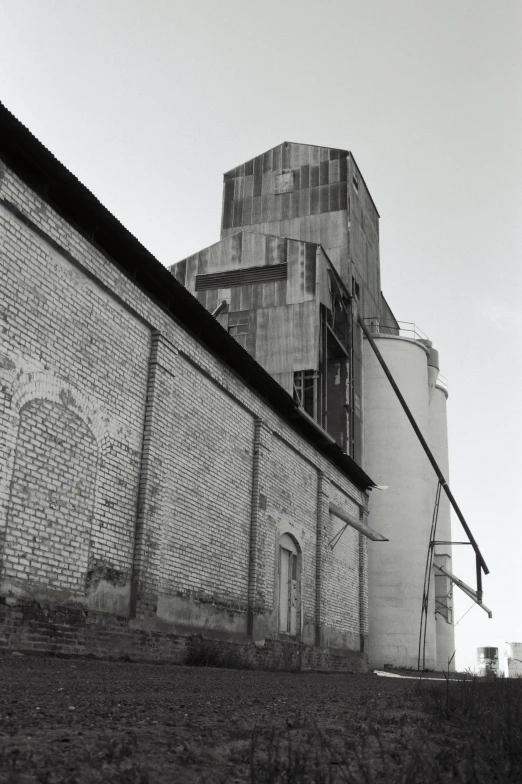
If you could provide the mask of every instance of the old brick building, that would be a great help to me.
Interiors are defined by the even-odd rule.
[[[366,667],[368,624],[367,514],[371,480],[351,456],[299,404],[216,320],[5,108],[0,110],[0,648],[138,656],[182,661],[191,634],[244,645],[245,656],[262,665],[349,669]]]

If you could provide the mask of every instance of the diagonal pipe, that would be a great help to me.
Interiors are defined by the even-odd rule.
[[[359,314],[358,321],[376,357],[391,385],[431,464],[441,484],[475,551],[477,558],[485,574],[490,573],[478,546],[456,501],[429,447],[392,375],[361,316]],[[481,590],[480,579],[478,579],[478,593],[481,599]],[[478,567],[477,572],[477,577],[479,578],[480,569]]]

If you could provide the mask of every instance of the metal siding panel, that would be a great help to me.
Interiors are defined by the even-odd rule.
[[[289,143],[284,143],[282,147],[282,161],[281,166],[283,170],[290,168],[290,156],[291,152]]]
[[[310,214],[313,215],[318,213],[320,208],[319,197],[319,188],[315,187],[310,189]]]
[[[339,182],[340,178],[340,160],[332,160],[329,164],[329,183],[335,183]]]
[[[232,225],[233,213],[234,180],[230,179],[225,181],[224,190],[223,217],[223,228],[231,228]]]
[[[339,210],[347,210],[347,183],[341,183],[341,187],[339,193]]]
[[[319,165],[310,165],[310,187],[314,188],[319,185]]]
[[[301,167],[300,185],[302,189],[306,189],[309,187],[310,173],[310,168],[309,164],[308,164]]]
[[[273,170],[279,172],[281,169],[281,145],[280,145],[273,150]]]
[[[299,190],[300,188],[301,170],[298,168],[293,171],[293,176],[294,190]]]
[[[290,194],[291,199],[290,200],[290,217],[291,219],[299,217],[300,213],[300,197],[301,191],[297,190]]]
[[[312,245],[307,244],[305,254],[305,292],[311,296],[315,296],[316,286],[316,247]]]
[[[262,211],[261,196],[253,197],[252,204],[252,225],[260,224],[262,221]]]
[[[291,193],[285,193],[280,197],[281,203],[281,219],[286,220],[291,218]]]
[[[329,185],[324,185],[319,188],[320,194],[320,213],[324,213],[329,211]]]
[[[199,252],[198,275],[205,274],[208,270],[209,266],[210,248],[205,248]]]
[[[242,225],[246,226],[247,225],[251,225],[252,221],[252,198],[248,198],[243,200],[243,208],[242,221]]]
[[[300,196],[299,211],[299,217],[306,217],[310,215],[310,190],[308,187],[306,190],[302,190],[299,192]]]
[[[246,176],[243,181],[244,182],[243,191],[243,197],[248,198],[253,196],[254,184],[254,176]]]
[[[340,158],[339,167],[339,171],[340,181],[342,182],[346,182],[347,180],[347,173],[348,169],[347,164],[347,159],[346,157],[342,157]]]
[[[329,166],[329,162],[326,160],[320,163],[319,172],[319,184],[324,185],[328,184]]]
[[[249,176],[253,174],[253,160],[251,160],[245,163],[245,176]]]

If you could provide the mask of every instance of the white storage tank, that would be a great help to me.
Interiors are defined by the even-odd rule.
[[[477,647],[477,674],[482,677],[496,677],[499,673],[499,665],[498,648],[492,647]]]
[[[434,579],[435,585],[436,652],[436,670],[455,671],[455,641],[453,603],[453,586],[449,579],[435,569]],[[430,392],[429,446],[445,478],[449,483],[449,468],[446,403],[448,394],[445,382],[438,379]],[[445,542],[451,542],[451,507],[446,494],[441,491],[435,540]],[[436,545],[434,563],[445,568],[448,572],[453,572],[452,563],[452,547],[447,545]],[[432,505],[434,507],[438,481],[433,471],[432,486]]]
[[[390,540],[383,547],[369,542],[369,652],[370,666],[417,667],[423,589],[436,483],[431,466],[402,408],[369,343],[364,340],[364,469],[380,484],[388,486],[386,491],[373,490],[370,503],[370,525]],[[421,341],[400,336],[374,334],[374,340],[425,437],[429,439],[430,413],[427,357],[430,351]],[[436,668],[436,651],[434,582],[432,574],[427,621],[425,667],[432,669]]]
[[[506,642],[504,647],[505,665],[505,677],[522,677],[522,643],[518,642]]]

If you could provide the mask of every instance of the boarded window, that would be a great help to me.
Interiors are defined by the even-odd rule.
[[[8,574],[24,581],[37,583],[48,588],[84,594],[93,512],[98,453],[97,444],[92,433],[83,421],[66,406],[40,399],[29,402],[21,410],[7,527],[5,553],[5,563]]]

